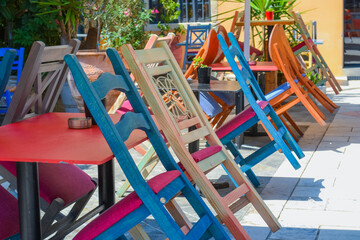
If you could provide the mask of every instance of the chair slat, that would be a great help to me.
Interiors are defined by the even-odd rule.
[[[241,185],[226,195],[223,199],[226,203],[228,205],[232,204],[234,202],[249,191],[249,188],[245,185],[247,184],[241,184]]]
[[[145,65],[153,63],[157,63],[162,62],[169,59],[168,58],[165,54],[164,56],[164,51],[160,48],[152,48],[154,49],[149,49],[145,51],[143,50],[136,50],[135,52],[138,54],[142,61],[141,62]]]
[[[187,119],[182,121],[178,123],[178,126],[180,130],[191,127],[191,126],[195,126],[195,125],[200,123],[200,121],[198,117],[192,117],[194,118]]]
[[[215,167],[219,165],[228,158],[225,157],[227,156],[222,153],[224,152],[219,152],[199,162],[198,164],[201,170],[206,173],[207,172]]]
[[[162,66],[160,66],[155,68],[151,68],[147,69],[147,71],[150,75],[154,76],[159,75],[163,75],[169,73],[171,70],[170,66],[166,65]]]
[[[203,128],[199,128],[184,134],[183,136],[182,134],[182,138],[185,144],[193,142],[202,138],[209,135],[210,134],[207,128],[205,127],[201,127]]]
[[[46,62],[59,61],[63,61],[64,56],[68,54],[71,54],[73,50],[73,47],[68,45],[59,45],[57,46],[51,46],[44,49],[44,53],[41,58],[41,62]]]

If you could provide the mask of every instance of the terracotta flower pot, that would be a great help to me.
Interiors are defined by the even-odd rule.
[[[266,11],[266,19],[269,20],[274,20],[274,11]]]

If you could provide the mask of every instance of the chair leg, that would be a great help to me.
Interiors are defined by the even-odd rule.
[[[56,199],[52,201],[41,220],[41,224],[42,230],[44,237],[48,236],[54,232],[49,230],[59,212],[63,209],[64,205],[64,201],[60,198],[56,198]]]
[[[239,160],[238,164],[241,166],[245,164],[244,159],[233,142],[230,141],[229,143],[226,143],[226,145],[235,158],[239,158]],[[260,181],[259,180],[256,176],[254,172],[250,169],[245,172],[249,179],[255,187],[259,186],[260,185]],[[233,179],[233,181],[236,186],[236,183]],[[228,173],[229,176],[232,176],[230,175],[232,174]],[[231,178],[232,180],[232,177]]]
[[[287,112],[284,112],[283,115],[292,126],[298,133],[301,136],[305,135],[304,134],[299,127]]]

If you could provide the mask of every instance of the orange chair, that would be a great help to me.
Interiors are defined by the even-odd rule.
[[[296,129],[298,128],[295,122],[287,115],[282,114],[284,113],[293,106],[300,102],[304,105],[309,112],[320,125],[325,125],[325,116],[310,98],[309,93],[318,100],[332,113],[337,106],[320,91],[307,77],[302,71],[300,65],[292,51],[283,29],[281,25],[275,25],[275,26],[270,37],[269,45],[270,55],[274,62],[284,74],[287,81],[283,86],[284,93],[280,95],[274,94],[273,98],[268,100],[275,108],[278,115],[283,115],[287,118],[292,126]],[[287,97],[294,94],[295,94],[296,98],[286,103],[283,102]]]

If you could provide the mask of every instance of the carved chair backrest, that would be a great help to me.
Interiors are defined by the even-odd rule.
[[[62,88],[66,79],[68,68],[64,61],[64,56],[68,54],[75,54],[79,48],[80,42],[79,40],[71,40],[69,45],[50,46],[46,47],[44,43],[39,41],[34,42],[31,49],[15,92],[7,112],[4,119],[3,125],[18,121],[25,117],[31,111],[36,114],[41,114],[49,112],[53,110],[58,99]]]
[[[165,43],[159,43],[160,47],[147,50],[133,50],[129,44],[122,47],[122,52],[140,87],[153,111],[157,117],[157,121],[169,124],[172,131],[168,131],[170,135],[166,136],[169,141],[174,142],[173,148],[179,158],[193,159],[190,153],[186,147],[187,144],[199,139],[205,138],[209,145],[222,145],[204,114],[197,100],[169,48]],[[154,68],[147,68],[148,63],[161,63],[161,66]],[[187,129],[193,125],[197,130],[184,133],[184,129]],[[161,119],[158,118],[159,114],[155,113],[165,112],[168,114],[162,114]],[[226,151],[223,151],[226,157],[232,158],[227,155]],[[219,160],[216,165],[220,164],[222,160]],[[210,169],[201,169],[205,172]],[[173,90],[177,90],[175,96]]]

